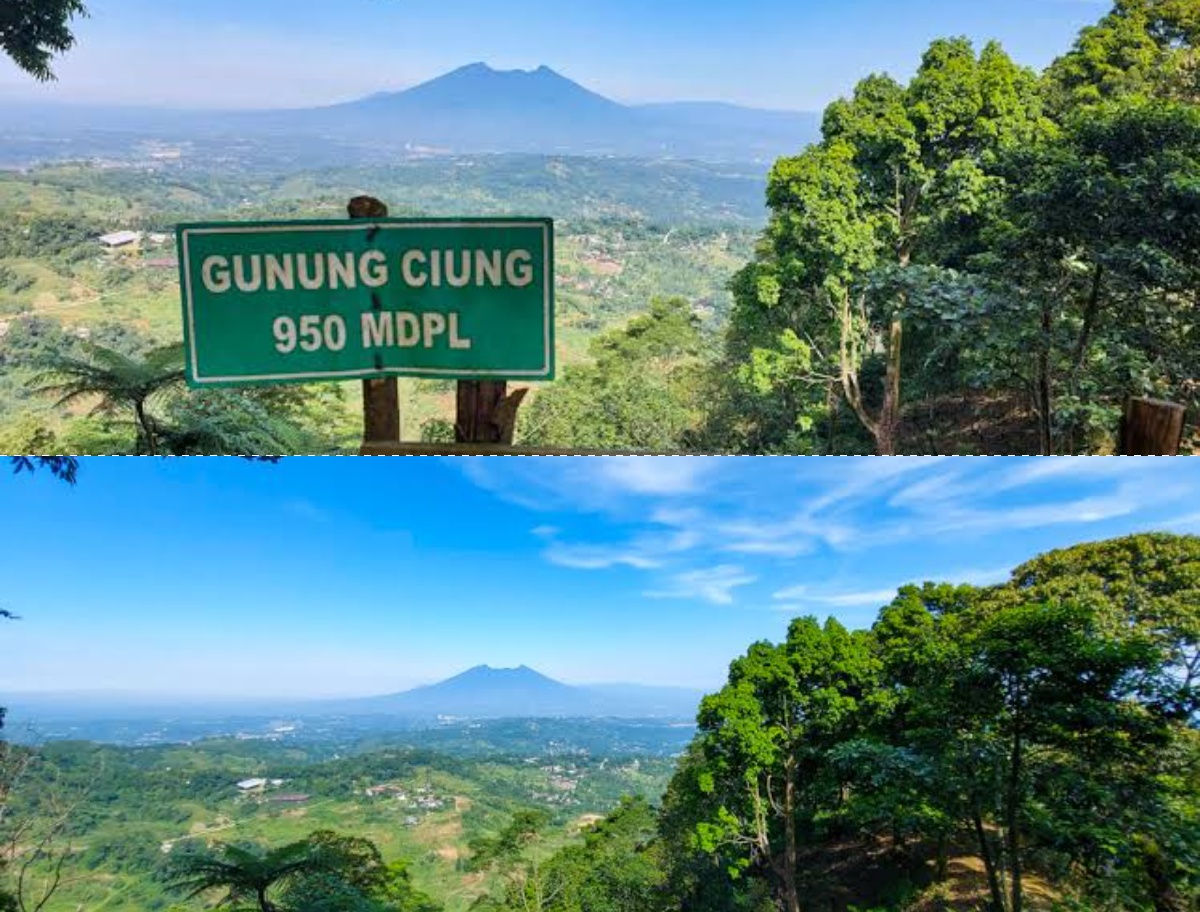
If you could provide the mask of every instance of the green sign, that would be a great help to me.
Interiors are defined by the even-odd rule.
[[[401,376],[471,380],[548,380],[554,377],[554,285],[553,224],[551,219],[501,219],[313,221],[185,224],[177,228],[188,380],[192,386],[233,386]]]

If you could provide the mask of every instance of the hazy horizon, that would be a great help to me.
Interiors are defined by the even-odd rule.
[[[0,100],[212,109],[311,107],[408,88],[466,64],[482,60],[498,69],[533,69],[544,64],[600,93],[626,103],[713,101],[771,110],[818,112],[870,72],[887,71],[902,79],[911,73],[930,40],[963,34],[979,43],[999,39],[1018,62],[1041,69],[1069,45],[1081,27],[1095,21],[1110,5],[1104,0],[1016,0],[1004,5],[933,0],[898,5],[879,0],[797,5],[775,0],[695,5],[676,0],[649,6],[628,0],[578,2],[567,16],[546,0],[518,0],[501,8],[473,0],[447,8],[427,0],[392,3],[350,0],[333,13],[325,3],[270,0],[249,6],[224,0],[183,9],[141,0],[92,0],[89,18],[76,22],[78,46],[56,62],[58,82],[41,86],[6,61],[0,65]]]

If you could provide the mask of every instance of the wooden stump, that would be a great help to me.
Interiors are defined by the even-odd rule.
[[[1186,410],[1182,405],[1160,400],[1133,398],[1128,401],[1121,427],[1120,454],[1126,456],[1176,456],[1180,453],[1185,423]]]
[[[457,395],[457,413],[455,427],[456,443],[499,444],[509,446],[513,443],[518,412],[521,404],[528,393],[528,388],[521,388],[509,395],[506,383],[489,381],[463,381],[458,384]]]
[[[394,378],[363,380],[364,434],[364,443],[400,443],[402,433],[398,381]],[[348,206],[348,214],[351,219],[379,219],[388,217],[388,205],[372,197],[360,196],[351,200]]]

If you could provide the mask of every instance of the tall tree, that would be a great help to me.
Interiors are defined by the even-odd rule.
[[[773,880],[780,908],[787,912],[800,911],[799,853],[819,810],[836,802],[840,791],[827,778],[830,750],[854,735],[871,703],[878,669],[865,636],[848,632],[832,618],[823,627],[813,618],[794,621],[784,644],[758,643],[732,664],[726,688],[703,701],[698,718],[698,747],[704,762],[698,771],[698,789],[704,797],[694,828],[696,843],[703,851],[728,857],[735,872],[763,868]]]
[[[907,363],[905,337],[920,330],[909,275],[912,267],[956,267],[975,251],[986,212],[1002,198],[1004,181],[996,166],[1000,152],[1041,136],[1050,127],[1041,115],[1036,76],[1014,64],[996,43],[977,53],[966,39],[938,40],[927,51],[916,76],[907,87],[882,74],[860,82],[852,97],[835,102],[825,111],[823,143],[776,165],[769,182],[768,201],[773,212],[753,279],[738,284],[738,310],[780,309],[766,325],[765,348],[777,350],[783,333],[793,332],[816,354],[811,381],[828,384],[831,374],[881,456],[897,452],[903,412],[903,374]],[[882,381],[879,393],[867,389],[863,377],[877,374]],[[752,323],[735,312],[734,328]]]
[[[1186,104],[1133,98],[1094,106],[1071,117],[1059,136],[1038,146],[1015,151],[1004,164],[1013,188],[987,232],[989,251],[974,258],[975,266],[998,284],[993,320],[978,323],[978,343],[995,381],[999,365],[1010,364],[1037,401],[1043,453],[1093,451],[1110,439],[1125,397],[1144,395],[1188,401],[1193,396],[1194,365],[1200,357],[1200,265],[1200,108]]]
[[[1195,68],[1197,42],[1200,38],[1200,11],[1193,0],[1116,0],[1112,10],[1095,25],[1084,28],[1071,51],[1054,62],[1047,72],[1046,93],[1054,111],[1061,116],[1079,107],[1085,107],[1109,100],[1139,96],[1146,97],[1165,94],[1192,101],[1200,100]]]

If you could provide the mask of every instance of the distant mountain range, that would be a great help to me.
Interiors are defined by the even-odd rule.
[[[671,718],[694,719],[702,694],[688,689],[631,685],[570,686],[524,666],[514,669],[501,669],[479,666],[442,682],[391,695],[341,702],[335,708],[343,712],[397,715],[405,718],[462,717],[483,719],[502,718],[597,717],[630,718]]]
[[[4,701],[16,716],[28,719],[92,719],[203,718],[275,716],[316,719],[337,716],[392,717],[408,726],[447,717],[468,719],[562,718],[663,719],[693,721],[703,694],[690,689],[626,684],[575,686],[564,684],[527,667],[499,669],[481,665],[442,682],[389,695],[331,700],[273,700],[248,696],[242,700],[180,699],[142,695],[101,693],[9,695]]]
[[[39,106],[34,120],[27,105],[0,107],[0,159],[8,140],[27,142],[32,135],[120,132],[172,140],[228,136],[242,142],[250,138],[279,141],[306,139],[343,148],[373,148],[404,154],[470,154],[515,152],[562,155],[600,155],[765,163],[800,150],[819,136],[819,115],[759,110],[723,104],[699,103],[623,105],[587,89],[546,66],[530,71],[499,71],[477,62],[405,91],[381,93],[348,103],[308,109],[246,112],[189,112],[146,109]]]

